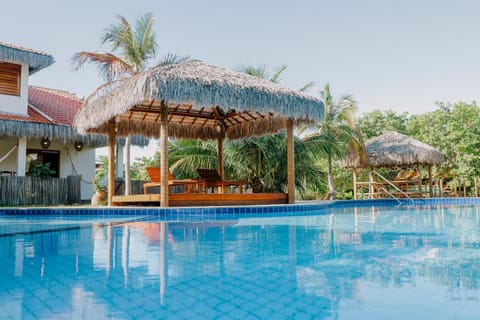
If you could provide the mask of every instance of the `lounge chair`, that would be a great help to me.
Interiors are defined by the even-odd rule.
[[[247,182],[243,180],[234,181],[224,180],[219,176],[218,172],[214,169],[197,169],[197,172],[202,180],[204,178],[205,188],[212,188],[212,192],[214,187],[220,187],[220,193],[224,193],[225,187],[232,186],[239,187],[240,193],[243,193],[243,187]]]
[[[175,179],[169,170],[168,173],[168,184],[170,188],[170,192],[172,192],[172,186],[183,186],[183,192],[186,193],[199,192],[200,190],[205,188],[204,180],[200,179]],[[156,187],[160,187],[160,168],[156,167],[145,167],[151,181],[143,184],[144,190],[144,194],[147,194],[149,188]]]

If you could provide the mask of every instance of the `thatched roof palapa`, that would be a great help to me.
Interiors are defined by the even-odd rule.
[[[395,132],[388,132],[377,137],[371,139],[365,143],[365,148],[368,155],[368,163],[360,163],[359,156],[350,153],[343,161],[343,166],[349,168],[382,167],[386,167],[405,166],[417,164],[425,164],[438,165],[444,162],[444,156],[438,149],[402,134]]]
[[[163,102],[168,106],[168,133],[169,137],[184,138],[216,139],[218,135],[217,126],[220,125],[228,138],[233,139],[268,133],[274,133],[285,128],[286,119],[291,118],[297,123],[307,123],[321,119],[323,112],[323,105],[319,100],[296,90],[242,73],[215,66],[209,65],[197,60],[191,60],[183,63],[155,68],[111,84],[87,100],[75,118],[75,124],[81,133],[92,132],[106,134],[109,120],[116,119],[116,134],[122,136],[137,134],[158,138],[160,129],[159,112]]]
[[[4,61],[21,62],[27,64],[29,67],[29,74],[33,74],[38,71],[44,68],[49,66],[54,63],[54,57],[42,51],[26,48],[10,44],[0,42],[0,61]]]

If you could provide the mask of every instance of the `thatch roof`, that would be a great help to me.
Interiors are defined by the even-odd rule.
[[[22,47],[11,44],[4,43],[0,42],[0,61],[20,62],[29,65],[29,74],[33,74],[38,71],[44,68],[49,66],[54,63],[54,58],[47,53],[37,50]]]
[[[246,74],[207,64],[197,60],[191,60],[183,63],[155,68],[127,79],[121,80],[113,84],[86,101],[76,117],[74,122],[80,132],[107,133],[107,123],[116,117],[118,135],[142,134],[148,137],[158,137],[160,129],[159,117],[160,107],[162,102],[168,106],[169,137],[184,138],[217,139],[216,125],[220,123],[227,137],[231,139],[276,132],[284,128],[286,119],[291,117],[297,122],[311,122],[320,119],[323,113],[323,104],[315,98],[298,91]]]
[[[384,167],[405,166],[417,164],[433,164],[437,165],[443,163],[444,157],[440,151],[431,146],[402,134],[395,132],[388,132],[377,137],[371,139],[365,143],[365,148],[368,155],[368,163],[361,164],[357,155],[349,154],[343,161],[343,166],[349,168],[380,167]]]
[[[71,126],[60,125],[49,123],[43,123],[24,121],[0,119],[0,136],[4,136],[19,137],[24,136],[28,138],[43,138],[47,137],[51,139],[59,140],[64,144],[80,141],[86,145],[92,147],[101,147],[107,145],[107,137],[103,135],[80,135],[75,128]],[[134,135],[131,139],[131,144],[137,146],[144,147],[148,145],[149,140],[142,136]],[[122,145],[125,143],[125,139],[120,138],[116,140]]]

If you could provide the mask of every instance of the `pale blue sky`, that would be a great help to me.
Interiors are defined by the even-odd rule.
[[[74,1],[60,0],[2,1],[0,17],[0,41],[43,50],[53,55],[57,63],[31,77],[32,84],[71,91],[81,97],[89,94],[101,82],[94,67],[88,67],[78,72],[71,71],[70,59],[76,51],[108,50],[100,45],[100,34],[107,25],[117,22],[116,15],[123,15],[131,22],[144,12],[152,12],[156,18],[155,28],[160,54],[171,52],[187,55],[209,63],[235,69],[240,66],[265,64],[271,68],[284,64],[288,65],[281,82],[295,89],[312,80],[318,84],[309,92],[315,96],[325,83],[330,83],[334,95],[351,94],[358,100],[360,114],[376,108],[419,113],[435,110],[434,101],[454,102],[479,100],[480,44],[480,1],[450,0],[414,1],[362,0],[276,1],[246,0],[238,1],[214,0],[194,1],[180,0],[174,1],[154,0],[116,1],[88,0]]]

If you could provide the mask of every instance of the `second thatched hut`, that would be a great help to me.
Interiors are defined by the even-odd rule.
[[[432,166],[442,164],[444,160],[443,154],[438,150],[431,146],[402,134],[392,131],[371,139],[365,143],[365,150],[368,155],[366,161],[362,162],[360,157],[352,153],[345,158],[342,163],[344,167],[353,169],[354,200],[358,198],[357,193],[358,188],[368,185],[369,189],[369,197],[372,198],[378,196],[380,186],[392,186],[398,192],[401,186],[407,186],[413,182],[417,184],[417,192],[411,194],[415,196],[424,196],[423,191],[424,190],[422,181],[421,168],[426,166],[428,170],[428,196],[433,197],[432,176]],[[381,175],[377,173],[376,169],[381,168],[404,168],[413,166],[417,173],[411,177],[402,177],[402,181],[386,181]],[[357,181],[357,173],[364,169],[370,169],[369,180],[368,182]],[[407,196],[408,190],[404,192],[400,192],[400,196]],[[375,182],[375,176],[383,181],[379,183]]]

